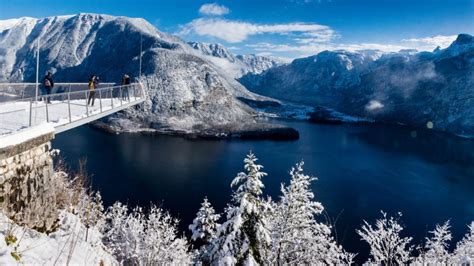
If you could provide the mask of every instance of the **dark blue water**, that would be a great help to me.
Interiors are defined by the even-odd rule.
[[[305,171],[320,178],[312,185],[317,199],[324,204],[329,217],[336,222],[337,237],[347,250],[360,253],[359,262],[368,256],[368,248],[353,231],[366,219],[371,222],[380,215],[380,209],[392,214],[403,212],[402,218],[407,233],[415,237],[415,243],[421,241],[435,224],[451,219],[454,238],[458,240],[467,230],[467,224],[474,219],[474,142],[430,131],[415,131],[401,127],[381,125],[319,125],[303,122],[287,122],[300,131],[300,140],[287,142],[269,141],[199,141],[167,136],[149,136],[129,134],[113,135],[85,126],[57,135],[52,147],[60,149],[67,162],[73,169],[80,158],[87,158],[87,168],[94,188],[101,191],[106,204],[110,204],[117,200],[147,206],[152,202],[162,206],[181,219],[181,227],[184,231],[193,218],[204,196],[208,197],[218,211],[222,211],[230,196],[230,182],[243,167],[242,159],[251,150],[257,155],[269,175],[263,179],[266,186],[265,192],[275,198],[279,195],[279,183],[289,181],[288,169],[300,160],[305,160]]]

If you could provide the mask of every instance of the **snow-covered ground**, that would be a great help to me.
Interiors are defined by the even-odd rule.
[[[11,134],[3,136],[0,135],[0,149],[2,149],[11,146],[17,145],[40,136],[52,133],[54,133],[55,130],[52,124],[48,123],[43,123],[43,124],[31,127],[26,130],[19,131],[15,134]]]
[[[4,215],[0,213],[0,265],[13,265],[18,264],[31,265],[107,265],[118,264],[112,255],[106,251],[101,241],[102,235],[96,228],[92,227],[87,230],[78,217],[63,210],[60,214],[58,231],[48,234],[42,233],[28,228],[19,226]]]
[[[104,98],[100,99],[97,95],[94,106],[87,105],[86,99],[71,100],[69,105],[67,101],[61,100],[54,100],[49,104],[46,105],[45,102],[33,102],[31,108],[31,126],[30,123],[30,102],[21,101],[0,103],[0,135],[8,135],[29,127],[43,124],[49,122],[52,126],[57,127],[89,117],[96,116],[100,119],[100,114],[108,111],[112,111],[123,105],[141,101],[139,98],[130,97],[130,101],[116,98]],[[71,122],[69,119],[69,111],[70,112]]]

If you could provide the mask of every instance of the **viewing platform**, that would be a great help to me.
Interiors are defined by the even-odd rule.
[[[88,88],[88,83],[56,83],[52,93],[48,95],[41,95],[35,96],[36,90],[36,83],[0,83],[0,142],[3,137],[13,135],[26,130],[26,129],[44,124],[49,124],[54,127],[56,134],[82,125],[104,117],[130,107],[144,102],[145,98],[145,92],[141,83],[133,83],[129,85],[115,85],[111,83],[102,83],[99,87],[94,90],[95,94],[95,100],[94,105],[87,103],[92,92]]]

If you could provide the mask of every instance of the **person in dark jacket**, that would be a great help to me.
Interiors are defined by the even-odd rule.
[[[122,83],[121,81],[122,89],[122,99],[130,101],[129,90],[130,80],[130,76],[127,74],[125,74],[122,78]]]
[[[52,75],[52,74],[49,70],[43,80],[43,83],[44,91],[47,96],[45,97],[45,101],[48,103],[50,103],[50,99],[49,95],[50,95],[54,86],[54,81]]]

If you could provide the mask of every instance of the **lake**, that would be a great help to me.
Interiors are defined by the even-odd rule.
[[[70,168],[77,168],[79,158],[87,158],[87,169],[92,178],[92,187],[102,193],[105,204],[109,205],[118,200],[134,205],[149,206],[150,202],[162,206],[181,220],[180,228],[186,231],[199,207],[203,197],[207,196],[218,212],[222,212],[231,195],[230,183],[237,173],[243,170],[243,158],[251,150],[256,154],[268,175],[263,180],[266,187],[263,192],[275,198],[279,196],[280,182],[289,183],[289,168],[301,160],[305,160],[305,172],[318,177],[312,186],[317,200],[324,204],[328,216],[336,223],[337,239],[348,251],[360,253],[356,258],[359,263],[368,257],[368,247],[355,232],[365,219],[373,223],[382,209],[392,215],[403,211],[402,221],[406,228],[405,233],[413,236],[415,245],[420,243],[435,224],[451,219],[454,240],[459,240],[467,231],[467,224],[474,219],[474,141],[426,130],[414,130],[409,128],[384,125],[322,125],[305,122],[282,122],[300,131],[300,139],[295,141],[189,140],[180,137],[131,134],[112,135],[86,125],[57,135],[52,147],[60,150]]]

